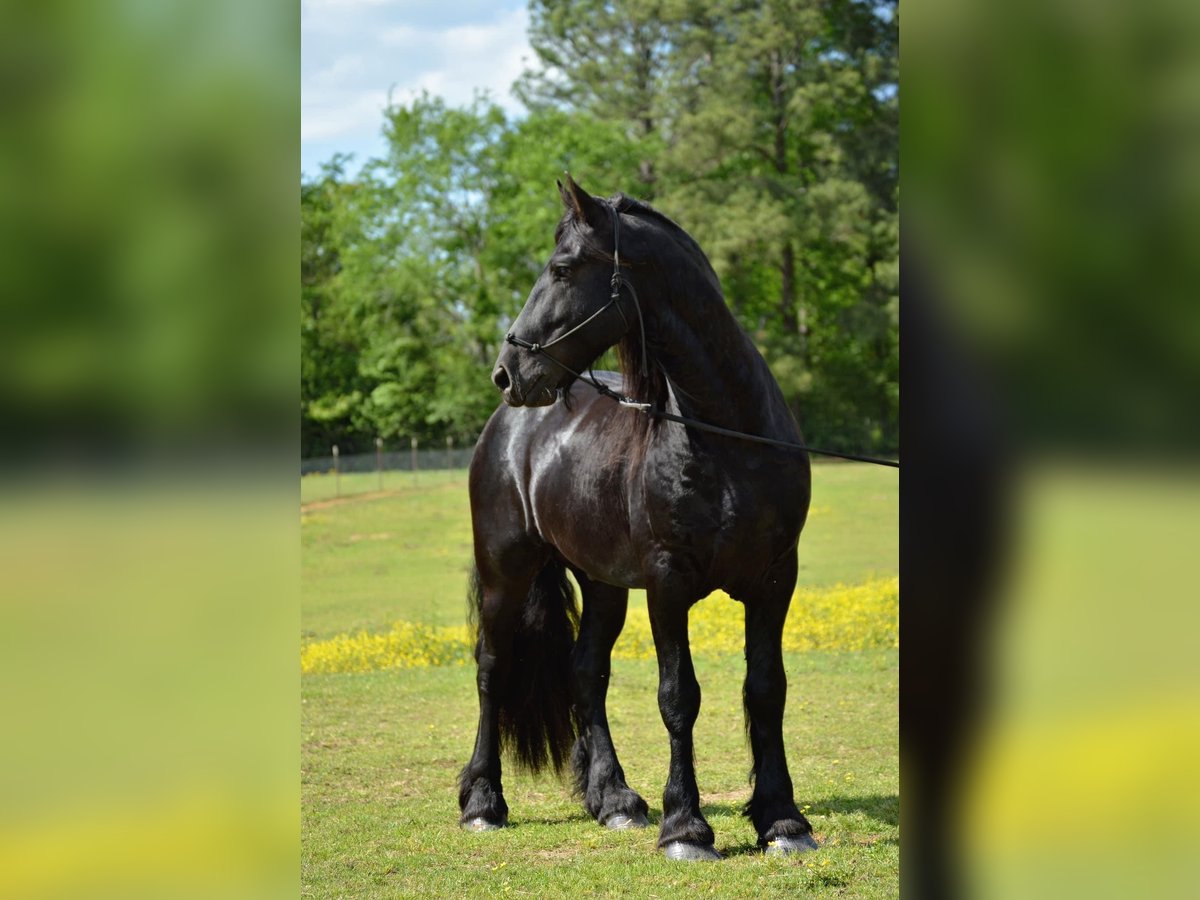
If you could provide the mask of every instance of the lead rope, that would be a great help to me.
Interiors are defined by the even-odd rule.
[[[795,449],[815,454],[874,464],[899,469],[898,461],[832,451],[732,430],[654,408],[652,404],[635,400],[613,390],[598,380],[589,364],[587,375],[575,371],[547,352],[546,348],[555,345],[582,328],[614,305],[628,329],[628,321],[618,302],[622,288],[627,289],[632,297],[637,315],[641,340],[641,372],[643,379],[648,375],[647,355],[644,324],[639,298],[634,287],[620,272],[619,240],[619,214],[614,203],[610,207],[614,237],[614,271],[610,280],[611,294],[608,303],[565,333],[544,344],[527,342],[508,332],[505,341],[537,355],[542,355],[561,368],[622,406],[640,411],[652,417],[678,423],[699,430],[787,449]]]

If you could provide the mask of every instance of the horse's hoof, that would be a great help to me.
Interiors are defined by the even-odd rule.
[[[461,823],[464,829],[474,832],[481,832],[498,830],[504,827],[502,824],[496,823],[488,820],[482,817],[477,817],[468,821]]]
[[[607,819],[603,824],[607,828],[611,830],[626,830],[643,828],[649,826],[649,821],[646,815],[641,813],[636,813],[632,816],[624,814],[615,814]]]
[[[779,856],[797,854],[819,849],[819,845],[811,833],[800,835],[784,835],[766,843],[762,851],[767,855],[775,855]]]
[[[716,851],[712,845],[686,841],[675,841],[663,846],[663,852],[667,859],[681,861],[713,861],[723,859],[722,855]]]

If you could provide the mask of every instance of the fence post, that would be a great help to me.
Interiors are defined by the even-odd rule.
[[[340,497],[340,479],[339,456],[339,447],[335,444],[332,448],[332,452],[334,465],[335,481],[335,497]]]
[[[411,468],[413,475],[413,484],[416,485],[418,481],[418,440],[415,436],[411,438]]]
[[[446,441],[447,454],[446,463],[446,469],[452,471],[454,468],[453,441],[453,437],[447,434]]]
[[[378,481],[378,490],[383,491],[383,475],[382,452],[382,438],[377,436],[375,440]]]

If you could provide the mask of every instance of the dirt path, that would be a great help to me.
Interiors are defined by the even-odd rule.
[[[305,512],[322,509],[354,502],[377,499],[399,495],[406,491],[391,490],[389,491],[378,491],[359,494],[343,497],[325,499],[300,504],[301,512]]]

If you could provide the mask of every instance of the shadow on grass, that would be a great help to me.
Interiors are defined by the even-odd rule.
[[[899,797],[895,795],[869,795],[861,796],[834,798],[820,802],[813,802],[807,812],[812,815],[823,816],[862,813],[868,817],[888,826],[895,826],[899,824]],[[742,803],[715,802],[702,804],[702,812],[707,816],[742,816]]]
[[[882,825],[897,826],[899,822],[899,797],[895,795],[868,795],[862,796],[833,798],[820,803],[813,803],[806,813],[811,816],[825,816],[861,813]],[[702,813],[707,817],[742,816],[742,803],[710,803],[702,805]],[[720,851],[727,857],[761,853],[755,839],[723,847]],[[896,838],[885,838],[884,843],[898,844]],[[651,819],[655,818],[652,812]]]
[[[818,803],[813,803],[806,812],[812,816],[850,815],[860,813],[884,826],[897,826],[899,822],[899,797],[895,795],[868,795],[849,797],[837,797]],[[595,822],[591,816],[582,810],[569,814],[553,816],[525,816],[510,820],[508,827],[515,828],[524,825],[560,825]],[[715,802],[702,804],[702,812],[707,817],[742,817],[742,803]],[[748,841],[722,850],[727,855],[733,856],[760,852],[755,841]],[[649,823],[648,830],[657,829],[661,823],[661,811],[652,808],[648,813]],[[889,838],[886,843],[896,843],[895,839]]]
[[[862,813],[868,817],[888,826],[897,826],[899,822],[899,797],[895,795],[870,795],[853,797],[835,798],[821,802],[813,802],[809,813],[822,816],[845,814]]]
[[[518,818],[510,818],[507,827],[515,828],[525,825],[563,825],[584,822],[594,822],[590,815],[581,810],[577,813],[555,816],[522,816]]]

